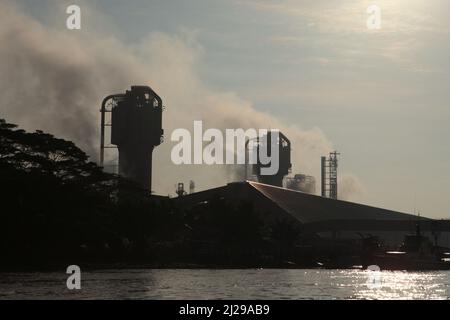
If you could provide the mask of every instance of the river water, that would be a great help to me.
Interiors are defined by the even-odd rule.
[[[450,271],[426,272],[384,272],[375,273],[370,271],[348,270],[260,269],[228,270],[182,269],[177,270],[157,269],[119,269],[111,270],[81,271],[81,290],[68,290],[66,284],[68,275],[63,272],[29,273],[0,273],[0,299],[450,299]]]

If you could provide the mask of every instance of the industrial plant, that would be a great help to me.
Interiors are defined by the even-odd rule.
[[[409,267],[447,268],[442,259],[438,261],[430,260],[429,255],[441,257],[446,248],[450,247],[450,221],[431,219],[421,216],[340,200],[338,185],[338,170],[339,152],[334,151],[316,160],[321,163],[320,196],[316,194],[316,178],[305,173],[297,173],[291,176],[291,144],[295,146],[295,141],[291,141],[281,132],[277,142],[279,154],[279,171],[272,175],[260,174],[264,164],[259,160],[251,166],[251,176],[246,172],[244,180],[227,184],[221,187],[195,192],[195,181],[189,181],[189,192],[185,191],[184,183],[175,181],[177,198],[161,197],[178,207],[186,209],[201,206],[216,198],[224,199],[232,203],[242,201],[250,202],[260,216],[268,225],[283,221],[296,228],[309,247],[300,249],[302,255],[312,248],[332,255],[338,244],[348,261],[332,262],[338,266],[349,266],[355,264],[385,263],[386,268]],[[105,148],[117,147],[119,155],[118,160],[119,174],[132,180],[151,193],[152,187],[152,150],[162,143],[163,132],[162,123],[163,104],[161,99],[150,87],[134,86],[125,93],[106,96],[101,106],[101,124],[100,161],[103,166]],[[381,249],[381,242],[385,248],[398,252],[397,248],[403,248],[403,254],[390,255]],[[111,141],[105,141],[105,132],[108,128],[111,132]],[[354,261],[348,257],[359,254],[359,259]],[[269,130],[267,140],[270,145],[271,134]],[[430,243],[430,249],[425,249],[425,242]],[[364,256],[367,251],[371,253],[370,257]]]
[[[162,100],[151,88],[143,86],[134,86],[124,94],[114,94],[106,97],[103,101],[101,107],[101,124],[100,163],[103,167],[104,161],[104,154],[105,148],[111,148],[111,145],[105,145],[105,128],[110,127],[111,144],[117,146],[119,153],[119,174],[131,179],[136,182],[144,189],[151,190],[152,160],[153,149],[157,146],[161,144],[163,136],[162,121],[162,113],[163,109]],[[111,122],[105,123],[106,113],[110,113]]]

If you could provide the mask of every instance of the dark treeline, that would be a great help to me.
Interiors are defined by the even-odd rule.
[[[103,172],[101,168],[89,160],[87,155],[72,142],[57,138],[41,131],[26,132],[0,118],[0,268],[46,268],[59,267],[61,263],[90,263],[94,265],[131,264],[159,267],[213,266],[230,267],[254,266],[277,264],[290,255],[280,248],[291,247],[297,240],[297,231],[282,221],[273,227],[264,226],[250,203],[229,203],[219,198],[189,209],[178,208],[171,200],[151,197],[131,182],[116,175]]]
[[[134,240],[137,244],[145,235],[143,225],[159,213],[141,190],[129,182],[116,176],[105,173],[94,163],[88,161],[88,156],[73,143],[39,131],[28,133],[0,119],[0,166],[1,188],[1,214],[0,229],[2,260],[4,264],[29,265],[41,265],[47,262],[76,258],[82,255],[93,258],[100,257],[110,251],[116,251],[127,246]],[[124,194],[122,203],[118,201],[119,184]],[[149,211],[150,215],[145,215],[143,211]]]

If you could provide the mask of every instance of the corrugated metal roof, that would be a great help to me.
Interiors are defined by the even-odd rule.
[[[413,215],[365,205],[340,200],[336,200],[322,197],[301,192],[249,181],[247,183],[279,206],[281,208],[303,223],[308,223],[329,220],[348,220],[352,219],[363,220],[416,220],[419,218]]]

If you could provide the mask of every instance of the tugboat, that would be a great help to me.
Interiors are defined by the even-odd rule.
[[[370,264],[379,266],[381,270],[404,270],[413,271],[436,270],[450,270],[450,262],[448,258],[444,258],[447,253],[443,253],[439,247],[435,245],[426,237],[421,234],[419,222],[416,225],[416,233],[413,235],[406,235],[403,242],[398,251],[393,251],[379,252],[379,250],[372,252],[370,259],[367,259],[365,264]]]

